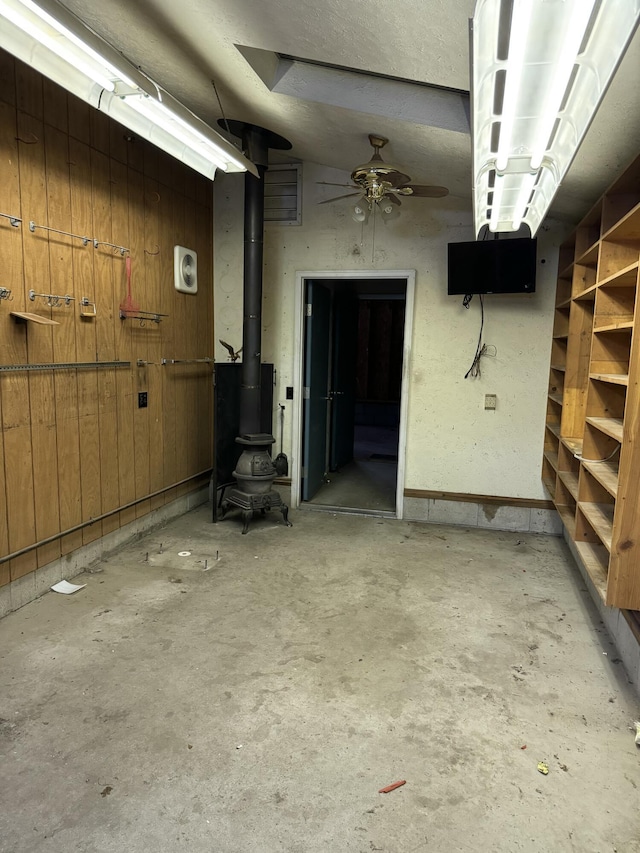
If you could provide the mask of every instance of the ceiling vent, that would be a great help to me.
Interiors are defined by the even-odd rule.
[[[288,165],[270,165],[265,175],[264,221],[285,225],[301,225],[301,190],[302,168],[301,164],[292,164]]]
[[[177,291],[188,294],[197,294],[197,253],[193,250],[177,245],[174,248],[174,284]]]

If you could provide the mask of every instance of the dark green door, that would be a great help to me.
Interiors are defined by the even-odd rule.
[[[334,471],[349,463],[353,458],[355,410],[356,398],[356,368],[358,337],[358,299],[349,286],[345,286],[336,291],[334,296],[331,388],[330,392],[331,408],[330,470]]]
[[[304,388],[303,393],[303,435],[302,500],[310,500],[322,485],[326,471],[328,410],[331,295],[330,290],[318,282],[308,281],[306,293]]]

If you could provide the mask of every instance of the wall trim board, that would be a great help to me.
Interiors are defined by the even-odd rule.
[[[209,500],[209,485],[196,489],[138,518],[56,560],[21,577],[0,588],[0,618],[5,616],[50,591],[50,586],[62,580],[71,580],[86,571],[87,567],[99,561],[144,534],[194,509]]]
[[[411,498],[467,502],[482,504],[495,504],[501,506],[507,506],[542,509],[554,509],[553,503],[548,500],[522,498],[449,492],[404,488],[404,497]]]

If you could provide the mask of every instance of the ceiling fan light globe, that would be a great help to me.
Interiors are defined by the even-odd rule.
[[[370,206],[365,202],[357,202],[352,209],[352,218],[357,222],[367,222],[370,214]]]
[[[379,207],[383,221],[385,222],[399,217],[400,213],[397,207],[393,205],[390,201],[385,201],[380,202]]]

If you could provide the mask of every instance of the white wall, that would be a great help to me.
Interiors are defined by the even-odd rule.
[[[540,478],[558,244],[554,231],[542,228],[538,235],[538,288],[533,296],[485,296],[485,342],[497,348],[496,358],[483,358],[481,379],[463,379],[475,353],[480,321],[479,299],[475,297],[468,311],[461,306],[462,298],[446,296],[446,243],[474,239],[470,201],[450,198],[442,200],[404,199],[400,218],[385,225],[377,220],[374,247],[371,222],[363,227],[350,218],[347,200],[321,205],[316,202],[332,196],[334,188],[316,185],[317,180],[347,182],[347,174],[305,162],[303,169],[303,225],[299,226],[265,226],[263,329],[263,361],[274,363],[277,371],[276,401],[286,405],[285,452],[291,457],[292,407],[285,399],[285,386],[293,384],[294,290],[296,270],[416,269],[416,291],[410,377],[406,488],[539,499],[547,499]],[[214,287],[215,335],[239,347],[242,338],[243,176],[225,175],[215,180],[215,217]],[[484,393],[497,394],[497,411],[484,412]],[[226,352],[218,343],[215,357],[224,361]]]

